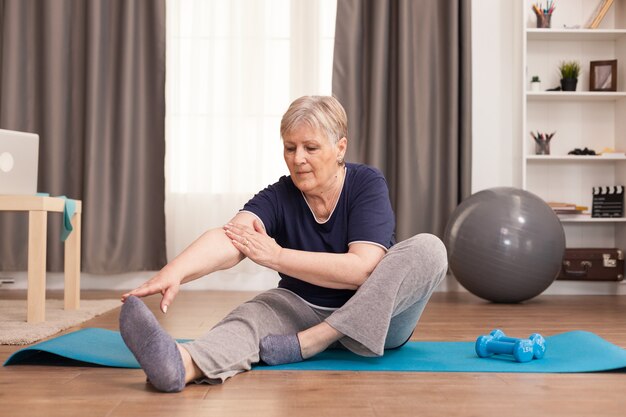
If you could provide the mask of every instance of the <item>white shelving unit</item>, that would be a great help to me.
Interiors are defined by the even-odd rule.
[[[536,1],[521,0],[523,11],[522,62],[524,70],[522,90],[522,156],[522,187],[538,195],[547,201],[569,202],[592,207],[592,186],[626,185],[626,155],[596,156],[572,156],[567,153],[576,148],[588,148],[599,152],[608,147],[626,153],[626,0],[615,0],[598,29],[584,29],[601,0],[557,0],[550,29],[537,29],[532,6]],[[568,247],[618,247],[626,250],[626,218],[608,219],[575,216],[562,218]],[[589,77],[590,61],[618,60],[617,92],[601,92],[589,91]],[[581,65],[582,71],[576,92],[544,91],[560,85],[558,68],[561,61],[577,60]],[[550,143],[551,155],[535,155],[535,146],[530,131],[556,132]],[[542,91],[530,91],[530,78],[537,74],[542,81]]]

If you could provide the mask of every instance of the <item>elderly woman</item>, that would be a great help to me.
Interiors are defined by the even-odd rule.
[[[120,317],[120,330],[123,338],[154,386],[161,391],[174,392],[182,390],[188,382],[200,380],[216,384],[246,370],[261,360],[271,365],[305,360],[330,347],[347,349],[362,356],[381,356],[385,350],[400,347],[409,339],[432,292],[446,274],[447,262],[445,247],[436,236],[420,234],[398,244],[394,242],[395,222],[385,179],[379,171],[368,166],[343,162],[348,143],[346,113],[338,101],[332,97],[306,96],[294,101],[282,118],[280,131],[284,146],[284,158],[290,173],[254,196],[224,227],[207,231],[144,285],[122,296],[124,303]],[[180,345],[162,329],[153,315],[138,297],[162,293],[161,309],[165,313],[177,294],[181,284],[235,265],[246,257],[260,265],[276,270],[281,278],[278,288],[267,291],[240,306],[199,339]]]

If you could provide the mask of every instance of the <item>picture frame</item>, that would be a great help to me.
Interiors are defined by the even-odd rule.
[[[589,87],[590,91],[617,91],[617,60],[593,61],[590,62],[590,83]]]

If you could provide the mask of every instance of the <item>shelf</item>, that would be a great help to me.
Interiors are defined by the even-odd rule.
[[[579,101],[583,102],[606,101],[615,101],[626,98],[626,92],[574,92],[552,91],[540,91],[542,92],[526,91],[527,101],[559,101],[566,102]]]
[[[528,40],[549,41],[574,41],[578,42],[583,41],[615,41],[626,37],[626,29],[547,29],[527,28],[526,31]]]
[[[623,217],[619,218],[593,218],[589,216],[583,216],[577,217],[573,216],[568,218],[569,217],[563,217],[559,216],[560,221],[563,223],[622,223],[626,222],[626,218]]]
[[[516,138],[521,146],[521,187],[547,201],[571,201],[590,209],[593,205],[593,186],[626,184],[626,92],[626,78],[620,68],[626,60],[626,0],[614,0],[613,5],[602,22],[602,29],[567,29],[562,25],[585,24],[594,15],[601,0],[575,0],[559,3],[553,21],[553,28],[535,28],[536,18],[533,9],[534,1],[524,0],[520,3],[522,18],[519,36],[521,40],[519,106],[521,110],[521,133]],[[626,247],[626,216],[617,218],[592,218],[590,214],[560,214],[559,219],[564,228],[568,247]],[[617,91],[590,91],[590,61],[618,59]],[[581,66],[577,91],[545,91],[560,86],[558,68],[562,61],[577,60]],[[532,131],[558,132],[557,141],[553,143],[551,155],[535,155],[535,143],[527,134]],[[585,147],[598,151],[613,149],[620,151],[604,155],[568,155],[569,150]],[[538,91],[532,91],[529,82],[534,74],[543,80]]]
[[[582,155],[578,156],[574,155],[527,155],[526,158],[527,161],[562,162],[569,162],[573,161],[580,162],[596,162],[619,161],[626,161],[626,155],[597,156]]]

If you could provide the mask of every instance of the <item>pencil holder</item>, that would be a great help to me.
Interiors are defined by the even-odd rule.
[[[546,141],[537,141],[535,144],[535,154],[538,155],[550,155],[550,142]]]
[[[556,132],[550,133],[543,133],[538,131],[536,133],[531,131],[531,135],[535,142],[535,155],[550,155],[550,142],[552,138]]]
[[[537,14],[536,27],[539,28],[551,28],[551,18],[552,14],[540,14],[542,15]]]

